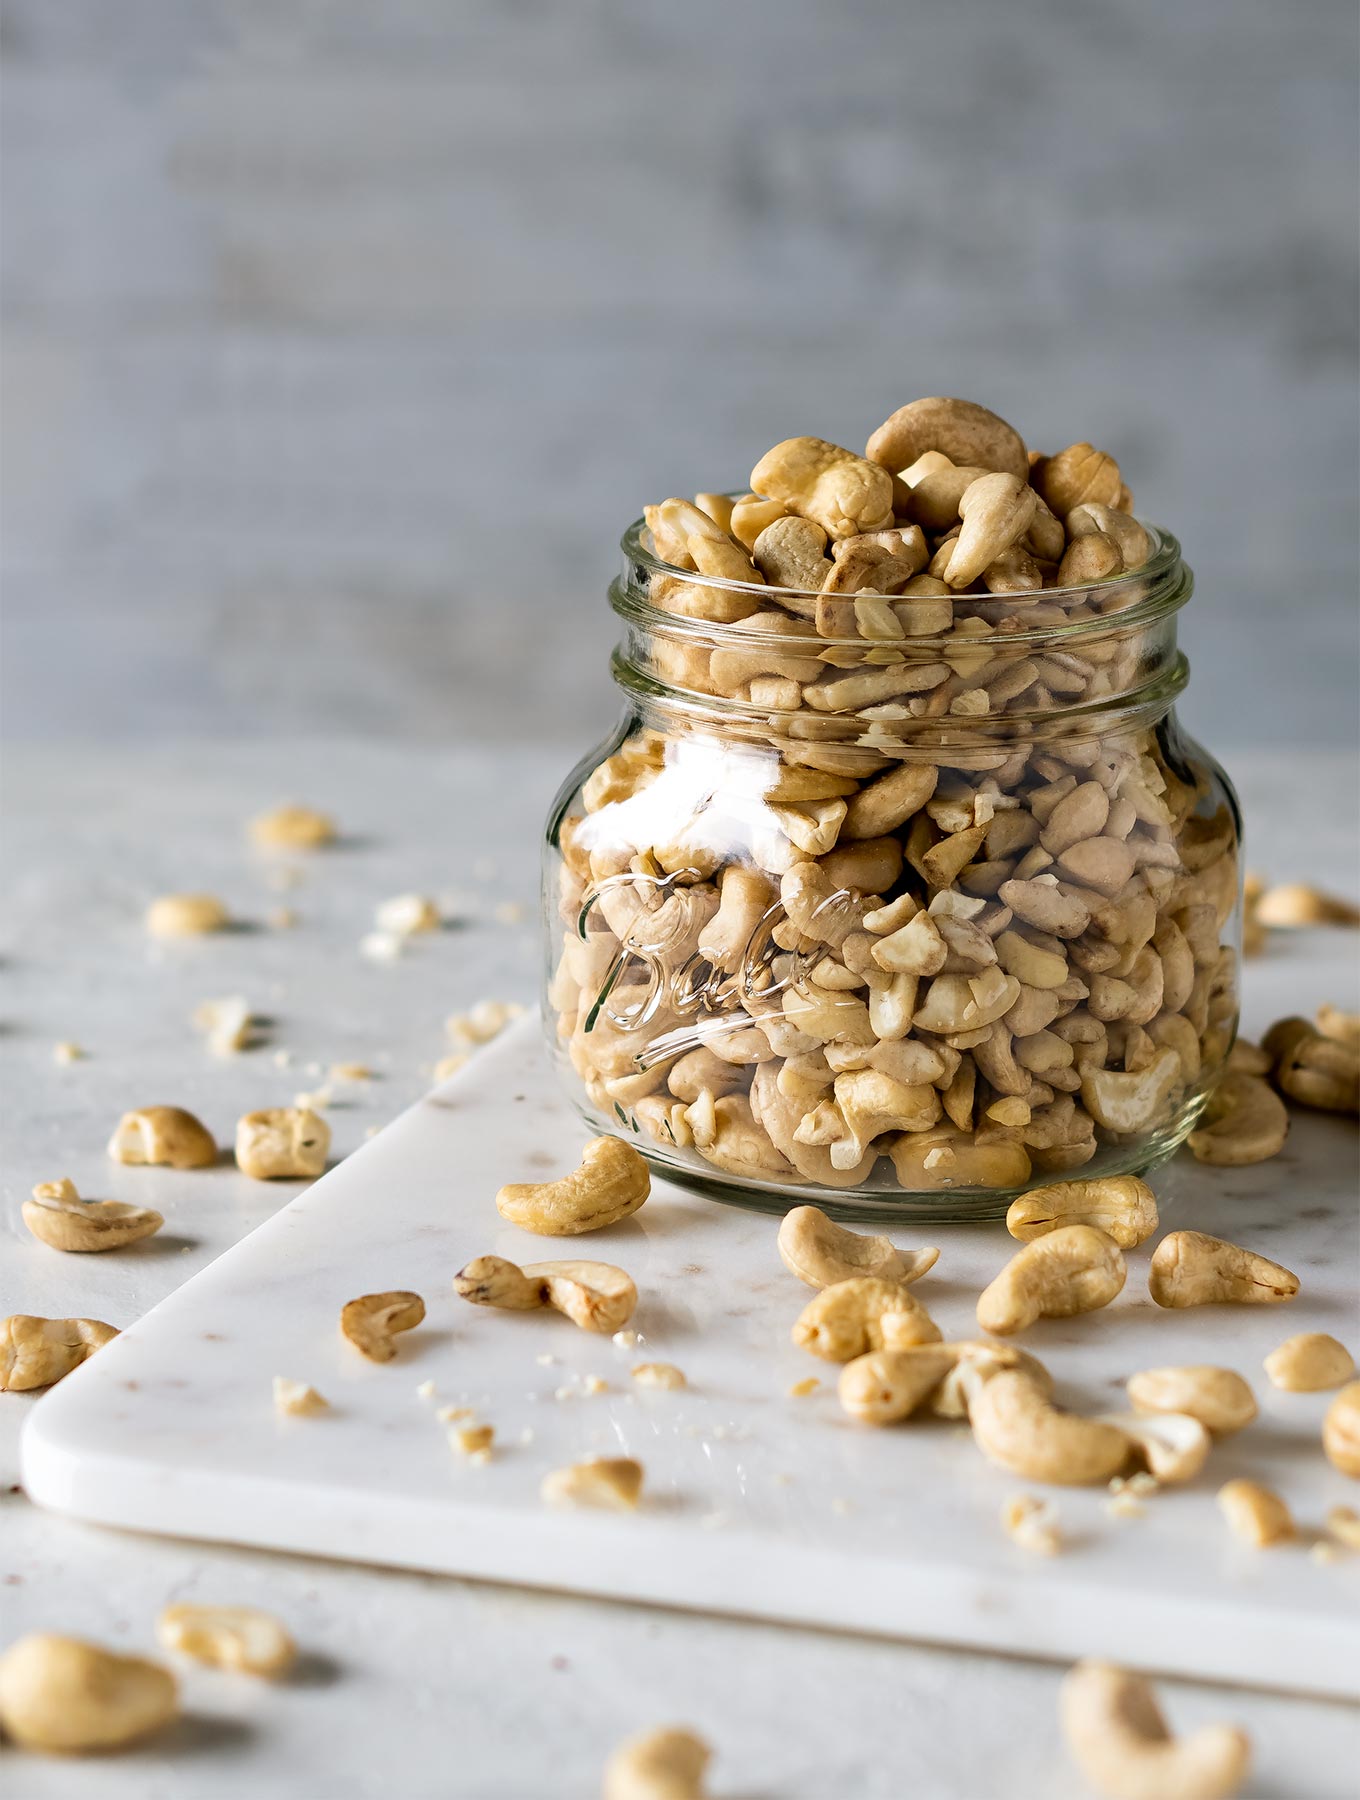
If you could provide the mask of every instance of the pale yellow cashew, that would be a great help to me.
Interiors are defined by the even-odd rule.
[[[636,1510],[641,1493],[644,1476],[643,1465],[631,1458],[595,1458],[549,1472],[541,1482],[540,1495],[546,1504],[620,1511]]]
[[[389,1291],[359,1297],[343,1305],[340,1317],[340,1331],[349,1343],[370,1361],[384,1363],[393,1359],[397,1351],[394,1335],[413,1329],[423,1321],[425,1314],[424,1302],[418,1294],[408,1291]]]
[[[1119,504],[1123,483],[1118,464],[1112,457],[1084,441],[1072,444],[1044,460],[1035,483],[1053,514],[1064,520],[1076,508],[1093,502],[1113,507]]]
[[[1126,1467],[1131,1451],[1130,1440],[1120,1427],[1061,1411],[1054,1407],[1045,1390],[1028,1372],[1003,1370],[981,1385],[971,1398],[968,1414],[976,1443],[989,1460],[1026,1479],[1062,1485],[1087,1485],[1107,1481]]]
[[[1360,1480],[1360,1381],[1352,1381],[1342,1388],[1329,1405],[1322,1428],[1322,1446],[1327,1459],[1342,1473]]]
[[[1138,1414],[1185,1414],[1196,1419],[1215,1435],[1225,1435],[1240,1430],[1256,1418],[1258,1409],[1252,1390],[1244,1378],[1232,1370],[1206,1365],[1158,1367],[1137,1373],[1126,1382],[1126,1392],[1132,1409]]]
[[[208,934],[224,929],[230,920],[227,908],[216,896],[204,894],[171,894],[159,897],[150,904],[144,918],[145,929],[150,936],[160,938],[173,938]]]
[[[330,1127],[315,1111],[305,1107],[265,1109],[245,1114],[238,1120],[235,1141],[235,1159],[242,1172],[253,1179],[311,1179],[324,1173],[331,1137]]]
[[[1028,1242],[1067,1224],[1084,1224],[1105,1232],[1122,1249],[1133,1248],[1153,1235],[1159,1223],[1155,1197],[1146,1183],[1134,1176],[1072,1180],[1033,1189],[1010,1204],[1006,1218],[1007,1231],[1014,1237]]]
[[[624,1326],[637,1305],[637,1289],[624,1270],[604,1263],[583,1260],[542,1263],[523,1267],[491,1254],[474,1259],[453,1278],[454,1291],[473,1304],[516,1310],[551,1308],[560,1312],[581,1329],[610,1335]]]
[[[1289,1301],[1298,1293],[1299,1279],[1290,1271],[1264,1257],[1226,1241],[1196,1231],[1176,1231],[1164,1238],[1152,1256],[1148,1280],[1149,1294],[1160,1307],[1181,1308],[1217,1303],[1268,1304]]]
[[[846,1362],[838,1379],[838,1397],[844,1410],[862,1423],[880,1426],[906,1419],[920,1407],[958,1360],[961,1346],[932,1343],[870,1352]]]
[[[751,474],[751,488],[821,526],[833,540],[890,527],[893,519],[892,482],[888,471],[844,448],[815,437],[797,437],[778,443],[759,460]]]
[[[1351,1352],[1334,1337],[1324,1333],[1305,1333],[1289,1337],[1264,1359],[1264,1367],[1270,1381],[1276,1388],[1292,1392],[1310,1392],[1339,1388],[1356,1375],[1356,1364]]]
[[[1052,1396],[1053,1382],[1049,1371],[1039,1360],[1017,1346],[1000,1344],[987,1340],[960,1342],[950,1347],[958,1352],[957,1359],[927,1399],[927,1407],[933,1416],[949,1419],[968,1419],[974,1397],[982,1385],[1000,1373],[1009,1371],[1025,1374],[1045,1396]],[[884,1322],[885,1347],[895,1348],[891,1315]]]
[[[285,1672],[296,1660],[296,1645],[285,1627],[273,1616],[257,1609],[179,1603],[165,1608],[156,1619],[156,1634],[161,1646],[205,1665],[263,1676],[274,1676]]]
[[[1189,1414],[1169,1413],[1096,1415],[1100,1421],[1116,1426],[1129,1440],[1136,1460],[1160,1483],[1174,1484],[1192,1480],[1205,1465],[1211,1444],[1209,1432],[1203,1423]]]
[[[604,1772],[603,1800],[704,1800],[704,1774],[711,1757],[710,1747],[696,1734],[683,1727],[662,1727],[639,1734],[622,1744],[610,1757]]]
[[[1360,1045],[1346,1037],[1329,1037],[1301,1018],[1288,1018],[1273,1025],[1262,1040],[1262,1048],[1272,1059],[1274,1080],[1283,1093],[1298,1104],[1329,1111],[1356,1112],[1360,1107]]]
[[[1081,1096],[1087,1110],[1100,1127],[1122,1133],[1136,1133],[1146,1129],[1163,1117],[1183,1080],[1180,1061],[1173,1049],[1162,1050],[1143,1070],[1132,1072],[1110,1069],[1092,1069],[1082,1075]]]
[[[306,806],[294,804],[283,804],[253,818],[249,824],[249,837],[257,847],[269,849],[314,849],[334,841],[337,831],[334,820],[329,816]]]
[[[161,1213],[126,1203],[82,1201],[72,1181],[66,1180],[37,1184],[22,1208],[23,1221],[33,1235],[54,1249],[77,1253],[100,1252],[115,1249],[153,1235],[165,1223]]]
[[[885,1347],[882,1320],[887,1313],[903,1315],[897,1330],[917,1343],[939,1342],[940,1334],[929,1314],[906,1286],[869,1277],[856,1277],[830,1285],[808,1303],[791,1331],[794,1344],[826,1360],[844,1363],[869,1351]],[[898,1347],[904,1346],[904,1336],[898,1335]]]
[[[627,1218],[641,1207],[650,1193],[650,1174],[646,1161],[637,1150],[617,1137],[598,1137],[586,1144],[579,1170],[557,1181],[540,1184],[510,1184],[502,1187],[495,1198],[498,1212],[511,1223],[536,1235],[563,1236],[586,1234]]]
[[[85,1641],[48,1633],[35,1633],[17,1640],[0,1657],[0,1726],[13,1743],[29,1750],[70,1754],[116,1750],[165,1727],[179,1712],[176,1678],[160,1665],[140,1657],[121,1655]]]
[[[120,1119],[107,1147],[110,1158],[127,1165],[167,1165],[179,1169],[206,1167],[217,1161],[217,1147],[211,1135],[194,1115],[179,1107],[151,1106],[127,1112]]]
[[[1209,1725],[1179,1739],[1170,1734],[1150,1684],[1145,1678],[1105,1662],[1087,1661],[1077,1664],[1064,1679],[1060,1697],[1060,1716],[1066,1745],[1088,1783],[1106,1800],[1225,1800],[1237,1793],[1248,1775],[1251,1757],[1250,1740],[1242,1729],[1226,1725]]]
[[[1208,1122],[1191,1133],[1187,1141],[1195,1160],[1215,1166],[1236,1167],[1258,1163],[1276,1155],[1283,1148],[1290,1125],[1285,1105],[1266,1081],[1249,1075],[1230,1071],[1224,1075],[1210,1098],[1203,1117]]]
[[[1234,1536],[1256,1548],[1263,1548],[1294,1539],[1297,1533],[1291,1512],[1282,1498],[1272,1490],[1250,1480],[1238,1478],[1224,1485],[1218,1492],[1217,1502]]]
[[[816,1206],[795,1207],[781,1222],[776,1245],[786,1268],[805,1284],[818,1290],[857,1276],[868,1276],[886,1281],[907,1284],[921,1278],[938,1261],[939,1249],[932,1247],[914,1251],[901,1251],[884,1236],[865,1237],[838,1225]]]
[[[118,1334],[117,1329],[99,1320],[85,1318],[55,1319],[19,1314],[0,1320],[0,1391],[27,1391],[53,1385]]]
[[[1065,1225],[1034,1240],[1021,1250],[980,1296],[976,1311],[981,1330],[1004,1336],[1025,1329],[1041,1317],[1065,1317],[1096,1310],[1110,1303],[1123,1288],[1126,1272],[1122,1251],[1105,1233],[1087,1225]]]
[[[1028,479],[1029,459],[1023,439],[1007,422],[980,404],[956,398],[939,396],[915,400],[897,409],[870,437],[865,455],[895,472],[906,470],[932,450],[955,464],[971,464]]]

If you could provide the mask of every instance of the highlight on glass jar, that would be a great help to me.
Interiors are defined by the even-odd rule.
[[[1049,511],[1061,481],[963,466],[931,448],[896,473],[813,438],[779,446],[756,466],[750,494],[667,501],[629,528],[611,602],[624,627],[612,668],[626,705],[615,733],[571,775],[552,807],[545,871],[548,1039],[568,1090],[594,1129],[629,1134],[665,1174],[722,1198],[779,1211],[807,1199],[842,1217],[991,1218],[1027,1185],[1067,1175],[1142,1171],[1171,1154],[1192,1129],[1234,1040],[1238,1012],[1239,808],[1225,774],[1179,727],[1172,708],[1189,675],[1176,643],[1176,615],[1193,590],[1175,538],[1100,499]],[[1001,504],[1006,526],[976,544],[969,527]],[[799,486],[778,474],[800,455],[823,472]],[[826,468],[840,474],[833,505],[826,500]]]

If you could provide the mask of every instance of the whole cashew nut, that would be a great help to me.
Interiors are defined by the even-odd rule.
[[[160,1665],[140,1657],[120,1655],[89,1642],[48,1633],[35,1633],[17,1640],[0,1658],[0,1726],[14,1743],[41,1752],[74,1753],[113,1750],[159,1730],[179,1713],[176,1678]]]
[[[1343,1474],[1360,1479],[1360,1381],[1352,1381],[1342,1388],[1329,1405],[1322,1428],[1322,1447],[1329,1461]]]
[[[1154,1251],[1147,1283],[1151,1297],[1160,1307],[1179,1308],[1218,1303],[1267,1304],[1291,1300],[1299,1290],[1299,1280],[1292,1272],[1247,1249],[1199,1232],[1184,1230],[1170,1233]]]
[[[869,438],[865,456],[895,472],[907,469],[926,453],[934,450],[954,463],[1005,472],[1025,481],[1029,477],[1029,457],[1023,440],[1007,422],[980,404],[956,398],[936,396],[915,400],[897,409]]]
[[[18,1314],[0,1320],[0,1391],[27,1391],[55,1384],[119,1333],[117,1329],[99,1320],[84,1318],[54,1319]]]
[[[821,1289],[858,1276],[870,1276],[887,1282],[912,1283],[928,1272],[939,1258],[938,1247],[902,1252],[884,1236],[865,1237],[839,1226],[816,1206],[806,1205],[792,1209],[781,1222],[776,1245],[784,1265],[807,1286]]]
[[[883,1317],[889,1314],[901,1314],[896,1345],[904,1348],[906,1337],[916,1343],[938,1343],[941,1334],[927,1312],[906,1286],[870,1277],[858,1277],[839,1282],[822,1290],[805,1308],[791,1331],[794,1344],[826,1360],[844,1363],[867,1352],[884,1348]]]
[[[703,1800],[703,1777],[712,1754],[708,1745],[694,1733],[682,1727],[663,1727],[642,1733],[624,1743],[611,1756],[604,1771],[603,1800]]]
[[[1000,1371],[984,1383],[972,1397],[968,1414],[976,1443],[989,1460],[1026,1479],[1062,1485],[1087,1485],[1106,1481],[1123,1470],[1130,1457],[1130,1439],[1115,1425],[1058,1410],[1042,1387],[1027,1371]]]
[[[631,1215],[641,1207],[650,1193],[650,1173],[646,1161],[635,1148],[616,1137],[596,1137],[586,1145],[579,1169],[554,1183],[504,1185],[496,1195],[497,1212],[511,1223],[539,1236],[576,1236],[601,1229]]]
[[[32,1234],[56,1250],[81,1253],[111,1250],[153,1235],[165,1223],[162,1215],[154,1210],[120,1202],[91,1202],[81,1200],[73,1183],[66,1178],[56,1182],[36,1184],[31,1199],[23,1203],[21,1216]]]
[[[1291,1540],[1298,1534],[1289,1507],[1277,1493],[1251,1480],[1240,1478],[1226,1483],[1218,1492],[1217,1501],[1233,1535],[1256,1548],[1263,1548]]]
[[[1249,1772],[1251,1741],[1239,1727],[1212,1724],[1180,1739],[1171,1736],[1148,1680],[1108,1663],[1090,1660],[1077,1664],[1062,1682],[1059,1715],[1068,1749],[1091,1786],[1107,1800],[1226,1800],[1237,1792]]]
[[[1283,1148],[1289,1129],[1289,1117],[1283,1102],[1265,1080],[1231,1070],[1223,1076],[1207,1103],[1204,1117],[1207,1122],[1188,1135],[1188,1146],[1197,1161],[1215,1166],[1235,1167],[1250,1165],[1273,1157]]]
[[[821,526],[833,540],[890,527],[893,521],[892,481],[888,471],[842,447],[814,437],[799,437],[781,441],[763,456],[752,471],[751,488]]]
[[[1256,1418],[1258,1409],[1252,1390],[1246,1381],[1233,1370],[1206,1365],[1158,1367],[1137,1373],[1126,1382],[1126,1393],[1135,1414],[1184,1414],[1198,1420],[1211,1434],[1224,1435],[1240,1430]]]
[[[343,1336],[369,1360],[382,1363],[392,1360],[396,1354],[395,1335],[418,1326],[425,1316],[424,1302],[418,1294],[408,1291],[388,1291],[359,1297],[345,1304],[341,1310],[340,1327]]]
[[[1008,1335],[1024,1329],[1041,1317],[1067,1317],[1107,1306],[1123,1288],[1126,1276],[1124,1258],[1118,1245],[1102,1231],[1086,1225],[1064,1225],[1035,1239],[1019,1252],[981,1295],[976,1306],[979,1328],[997,1335]]]
[[[1264,1369],[1275,1388],[1291,1392],[1311,1392],[1339,1388],[1356,1375],[1356,1364],[1351,1352],[1336,1338],[1324,1333],[1303,1333],[1288,1338],[1264,1359]]]
[[[1012,1203],[1006,1215],[1007,1231],[1014,1237],[1029,1242],[1067,1224],[1084,1224],[1105,1232],[1122,1250],[1136,1247],[1154,1234],[1159,1222],[1155,1195],[1145,1182],[1132,1176],[1071,1180],[1033,1189]]]
[[[454,1291],[470,1303],[516,1310],[556,1309],[583,1330],[611,1335],[625,1324],[637,1305],[637,1290],[631,1278],[621,1269],[605,1263],[580,1260],[520,1266],[491,1254],[474,1259],[453,1278]]]
[[[960,1346],[931,1343],[896,1349],[878,1350],[856,1357],[844,1366],[838,1380],[838,1396],[844,1411],[864,1423],[881,1426],[905,1419],[917,1410],[958,1360]]]
[[[210,1166],[217,1159],[217,1147],[211,1135],[195,1116],[182,1108],[166,1106],[150,1106],[127,1112],[120,1119],[107,1147],[111,1158],[126,1165],[169,1165],[179,1170]]]

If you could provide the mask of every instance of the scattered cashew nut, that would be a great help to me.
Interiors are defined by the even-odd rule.
[[[577,1260],[521,1266],[492,1254],[470,1261],[453,1279],[454,1292],[474,1304],[518,1310],[556,1309],[583,1330],[610,1335],[622,1328],[635,1310],[638,1292],[632,1280],[622,1269],[600,1262]]]
[[[345,1304],[340,1314],[340,1328],[343,1336],[369,1360],[381,1363],[391,1361],[396,1355],[395,1335],[415,1328],[424,1320],[425,1308],[422,1297],[414,1292],[397,1290],[362,1296]]]
[[[1322,1447],[1329,1461],[1343,1474],[1360,1479],[1360,1381],[1352,1381],[1342,1388],[1329,1405],[1322,1427]]]
[[[1107,1306],[1120,1293],[1126,1278],[1125,1262],[1119,1246],[1104,1232],[1087,1225],[1062,1225],[1027,1244],[986,1288],[976,1304],[979,1328],[996,1335],[1009,1335],[1026,1328],[1041,1317],[1067,1317]]]
[[[894,1347],[938,1342],[941,1334],[927,1312],[907,1287],[872,1277],[856,1277],[831,1284],[808,1303],[791,1330],[793,1343],[828,1361],[844,1363],[870,1351],[885,1348],[882,1319],[889,1314],[901,1315]]]
[[[223,929],[229,921],[228,908],[215,896],[204,894],[173,894],[158,897],[148,908],[143,921],[148,935],[159,938],[170,938],[208,934]]]
[[[1356,1364],[1350,1351],[1334,1337],[1324,1333],[1303,1333],[1288,1338],[1264,1359],[1264,1369],[1275,1388],[1293,1392],[1310,1392],[1339,1388],[1356,1375]]]
[[[18,1314],[0,1320],[0,1391],[28,1391],[57,1383],[118,1333],[117,1329],[101,1321],[87,1318],[54,1319]]]
[[[586,1145],[579,1169],[555,1182],[504,1185],[496,1195],[496,1208],[507,1221],[533,1234],[548,1236],[573,1236],[599,1230],[635,1213],[647,1199],[650,1189],[650,1173],[646,1161],[637,1150],[618,1137],[596,1137]]]
[[[120,1202],[93,1202],[81,1200],[72,1181],[65,1179],[36,1185],[22,1207],[23,1220],[33,1235],[54,1249],[75,1253],[98,1252],[115,1249],[153,1235],[164,1223],[163,1215],[151,1209]]]
[[[139,1657],[122,1655],[83,1640],[47,1633],[35,1633],[17,1640],[0,1658],[0,1726],[13,1742],[25,1748],[44,1752],[77,1753],[118,1749],[167,1725],[179,1713],[175,1676],[158,1664]]]
[[[814,1205],[794,1207],[782,1220],[776,1244],[785,1267],[807,1286],[822,1289],[853,1277],[866,1276],[889,1282],[912,1283],[930,1270],[938,1259],[939,1249],[931,1247],[915,1251],[901,1251],[884,1236],[865,1237],[839,1226]]]
[[[1250,1767],[1251,1745],[1246,1733],[1233,1725],[1209,1725],[1179,1739],[1170,1734],[1150,1683],[1143,1677],[1102,1661],[1088,1660],[1077,1664],[1064,1679],[1060,1696],[1060,1716],[1066,1745],[1085,1778],[1105,1800],[1227,1800],[1241,1788]]]
[[[1155,1196],[1146,1183],[1133,1175],[1072,1180],[1033,1189],[1010,1204],[1006,1217],[1007,1230],[1013,1237],[1029,1242],[1067,1224],[1084,1224],[1103,1232],[1122,1249],[1134,1248],[1153,1235],[1159,1222]]]
[[[1159,1307],[1180,1308],[1219,1303],[1266,1304],[1289,1301],[1298,1293],[1299,1279],[1290,1271],[1264,1257],[1226,1241],[1196,1231],[1184,1230],[1168,1234],[1153,1253],[1148,1278],[1149,1293]]]
[[[1164,1366],[1139,1372],[1127,1380],[1126,1393],[1135,1414],[1185,1414],[1197,1420],[1214,1435],[1224,1435],[1240,1430],[1256,1418],[1258,1409],[1250,1385],[1236,1371],[1208,1365]]]
[[[331,1140],[330,1127],[314,1110],[304,1107],[263,1109],[242,1116],[236,1127],[235,1159],[242,1172],[253,1179],[311,1179],[324,1173]]]
[[[1234,1536],[1257,1548],[1268,1547],[1293,1539],[1297,1534],[1291,1512],[1282,1498],[1272,1490],[1244,1477],[1226,1483],[1218,1492],[1217,1502]]]
[[[120,1119],[107,1147],[110,1157],[125,1165],[167,1165],[180,1170],[209,1166],[217,1160],[217,1147],[209,1132],[193,1114],[181,1108],[168,1106],[151,1106],[128,1111]]]
[[[1203,1423],[1189,1414],[1166,1412],[1143,1414],[1135,1413],[1097,1415],[1101,1421],[1118,1427],[1130,1441],[1135,1459],[1160,1483],[1174,1484],[1189,1481],[1200,1472],[1206,1462],[1211,1442],[1209,1432]]]
[[[993,1462],[1026,1479],[1061,1485],[1087,1485],[1106,1481],[1123,1470],[1130,1457],[1130,1440],[1122,1429],[1102,1421],[1060,1411],[1029,1372],[1018,1370],[997,1372],[978,1389],[970,1401],[969,1417],[977,1447]]]
[[[620,1511],[632,1511],[638,1506],[645,1471],[640,1463],[631,1458],[595,1458],[551,1471],[541,1482],[540,1495],[545,1503],[597,1508]]]
[[[1215,1166],[1236,1167],[1258,1163],[1278,1154],[1284,1145],[1289,1129],[1289,1118],[1284,1103],[1264,1079],[1231,1070],[1224,1075],[1210,1097],[1203,1116],[1207,1122],[1189,1134],[1188,1145],[1197,1161]]]
[[[285,1672],[296,1659],[296,1645],[285,1627],[273,1616],[258,1609],[180,1603],[164,1608],[156,1620],[156,1635],[162,1647],[207,1665],[262,1676],[273,1676]]]
[[[682,1727],[662,1727],[639,1734],[623,1743],[610,1757],[604,1772],[603,1800],[704,1800],[703,1776],[711,1757],[710,1747],[694,1733]]]

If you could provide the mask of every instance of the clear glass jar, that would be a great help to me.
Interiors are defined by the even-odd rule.
[[[1233,1042],[1238,1012],[1240,810],[1224,771],[1178,727],[1172,707],[1189,674],[1176,643],[1176,615],[1193,590],[1175,538],[1150,526],[1151,557],[1137,572],[1078,589],[918,598],[805,594],[719,581],[659,562],[640,520],[623,537],[625,566],[609,597],[625,628],[612,667],[627,704],[617,730],[569,776],[550,813],[545,871],[548,1040],[566,1086],[593,1129],[628,1135],[666,1175],[722,1199],[778,1211],[808,1199],[839,1217],[942,1221],[998,1217],[1025,1187],[1068,1176],[1142,1171],[1170,1155],[1192,1129]]]

